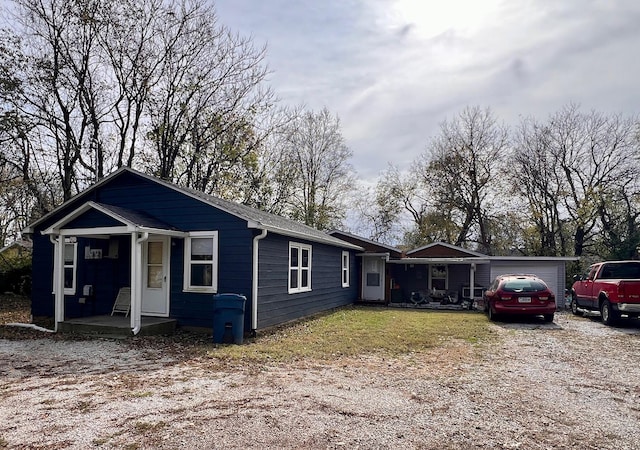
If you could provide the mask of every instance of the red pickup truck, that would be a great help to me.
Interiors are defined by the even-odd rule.
[[[607,261],[591,265],[584,275],[574,277],[576,280],[572,286],[571,297],[571,310],[575,314],[582,312],[599,311],[604,325],[614,325],[623,314],[629,317],[638,317],[640,313],[640,261]]]

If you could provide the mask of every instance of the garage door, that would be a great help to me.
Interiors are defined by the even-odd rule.
[[[561,304],[562,300],[564,297],[564,281],[558,279],[558,269],[556,265],[530,265],[518,264],[518,262],[512,262],[507,265],[495,267],[492,264],[491,272],[492,280],[499,275],[507,273],[512,273],[533,274],[544,280],[555,294],[556,294],[557,304]]]

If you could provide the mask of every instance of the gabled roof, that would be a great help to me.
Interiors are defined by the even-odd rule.
[[[0,253],[4,253],[4,252],[14,248],[20,248],[25,249],[29,251],[31,251],[33,247],[33,243],[29,240],[19,239],[14,241],[6,246],[2,248],[0,248]]]
[[[32,224],[25,229],[25,233],[32,233],[36,227],[50,218],[64,208],[75,203],[81,202],[94,191],[104,185],[111,182],[124,173],[129,173],[159,184],[221,210],[227,213],[246,221],[249,228],[263,229],[280,234],[351,249],[362,250],[361,247],[338,239],[324,232],[295,221],[240,204],[218,198],[193,189],[185,188],[135,170],[128,167],[122,167],[67,201]],[[102,204],[102,206],[113,208],[117,207]]]
[[[60,230],[69,224],[75,219],[81,216],[88,211],[93,209],[104,215],[113,219],[121,224],[125,227],[127,232],[141,231],[152,232],[164,234],[172,234],[177,236],[184,235],[180,231],[156,218],[149,215],[143,212],[135,211],[126,208],[89,201],[65,216],[50,227],[43,231],[43,234],[58,234]]]
[[[435,242],[409,251],[406,253],[407,257],[470,257],[487,258],[487,255],[450,244],[442,242]]]
[[[399,258],[402,256],[402,250],[391,246],[340,230],[332,230],[327,232],[329,234],[335,236],[359,246],[363,247],[365,252],[369,253],[372,252],[387,252],[392,256]]]

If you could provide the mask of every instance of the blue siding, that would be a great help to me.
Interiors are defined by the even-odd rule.
[[[350,273],[351,282],[349,288],[343,288],[341,280],[342,272],[341,260],[342,249],[326,245],[270,234],[265,239],[260,241],[259,255],[258,328],[263,328],[297,319],[319,312],[353,303],[356,299],[358,290],[354,255],[351,251],[350,260],[352,269]],[[289,252],[289,241],[312,245],[311,291],[292,294],[288,294]]]
[[[105,227],[110,227],[123,226],[123,223],[99,211],[92,209],[90,209],[79,216],[67,224],[65,228],[77,229],[80,228]]]
[[[32,271],[33,275],[32,280],[32,315],[35,317],[52,317],[54,313],[53,280],[53,247],[48,236],[44,236],[37,232],[33,235]]]
[[[143,212],[181,231],[218,231],[218,292],[243,294],[247,299],[245,310],[245,331],[251,327],[252,254],[253,240],[258,231],[247,227],[246,221],[169,187],[129,172],[124,172],[108,182],[79,195],[34,231],[33,270],[40,275],[33,278],[32,313],[38,316],[51,316],[55,313],[52,288],[53,246],[47,237],[39,233],[89,200]],[[260,243],[260,267],[258,313],[258,328],[262,328],[355,302],[358,290],[358,274],[355,252],[351,251],[351,282],[349,288],[341,288],[341,258],[343,249],[329,245],[300,241],[312,245],[312,292],[288,295],[288,250],[289,238],[270,233]],[[109,239],[78,239],[77,294],[65,298],[66,317],[110,313],[119,287],[130,285],[130,235],[117,236],[119,250],[117,259],[84,260],[84,247],[101,248],[105,256],[109,250]],[[170,317],[177,319],[179,325],[213,328],[213,294],[183,292],[184,239],[175,237],[171,239],[170,258]],[[89,228],[99,226],[118,226],[119,222],[94,210],[89,210],[69,224],[68,228]],[[85,284],[94,285],[95,298],[93,302],[81,306],[78,300]]]
[[[130,239],[127,235],[113,238],[118,239],[120,252],[118,259],[110,259],[106,257],[108,253],[109,239],[97,239],[77,238],[77,246],[76,293],[72,295],[65,295],[65,317],[70,318],[104,314],[110,313],[119,288],[130,285]],[[34,274],[39,274],[33,277],[32,294],[32,313],[34,317],[50,317],[54,315],[53,278],[53,246],[47,236],[43,236],[38,233],[33,235],[34,245],[33,260],[32,265]],[[84,246],[89,246],[93,249],[101,249],[105,258],[93,260],[85,260],[84,255]],[[83,285],[92,285],[94,296],[90,297],[85,297],[82,291]],[[84,304],[79,302],[82,297],[87,298]]]

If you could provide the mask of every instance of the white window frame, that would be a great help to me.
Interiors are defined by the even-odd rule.
[[[341,274],[342,278],[342,287],[347,289],[350,285],[350,255],[348,251],[343,251],[341,256],[342,266]]]
[[[62,282],[64,286],[65,274],[65,270],[71,268],[72,270],[72,283],[71,287],[64,287],[64,295],[76,295],[77,269],[78,254],[77,249],[77,242],[72,241],[68,238],[65,237],[62,251],[63,253]],[[66,248],[66,246],[73,246],[73,261],[71,264],[67,264],[64,257]]]
[[[448,278],[449,268],[447,264],[433,264],[429,266],[429,286],[431,290],[434,290],[433,283],[434,280],[444,280],[445,288],[439,291],[448,291],[449,280]],[[434,276],[434,272],[437,267],[444,267],[444,276],[438,275],[440,276]]]
[[[289,260],[288,269],[288,273],[287,277],[288,281],[288,293],[290,294],[304,292],[308,292],[312,290],[312,245],[304,244],[293,242],[289,242],[288,262]],[[291,250],[295,248],[298,250],[298,260],[296,266],[292,266]],[[302,266],[302,253],[304,250],[308,251],[308,266],[306,267]],[[295,288],[292,287],[292,270],[296,270],[297,274],[296,279],[297,283]],[[308,284],[307,286],[302,286],[303,274],[304,270],[308,272],[307,280]]]
[[[187,292],[210,293],[217,293],[218,287],[218,264],[219,260],[218,253],[218,231],[198,231],[196,232],[190,232],[184,241],[184,254],[183,291]],[[213,240],[212,251],[212,261],[191,260],[191,247],[193,238],[209,238]],[[212,277],[211,281],[211,285],[205,286],[199,286],[191,285],[191,273],[193,264],[210,264]]]

